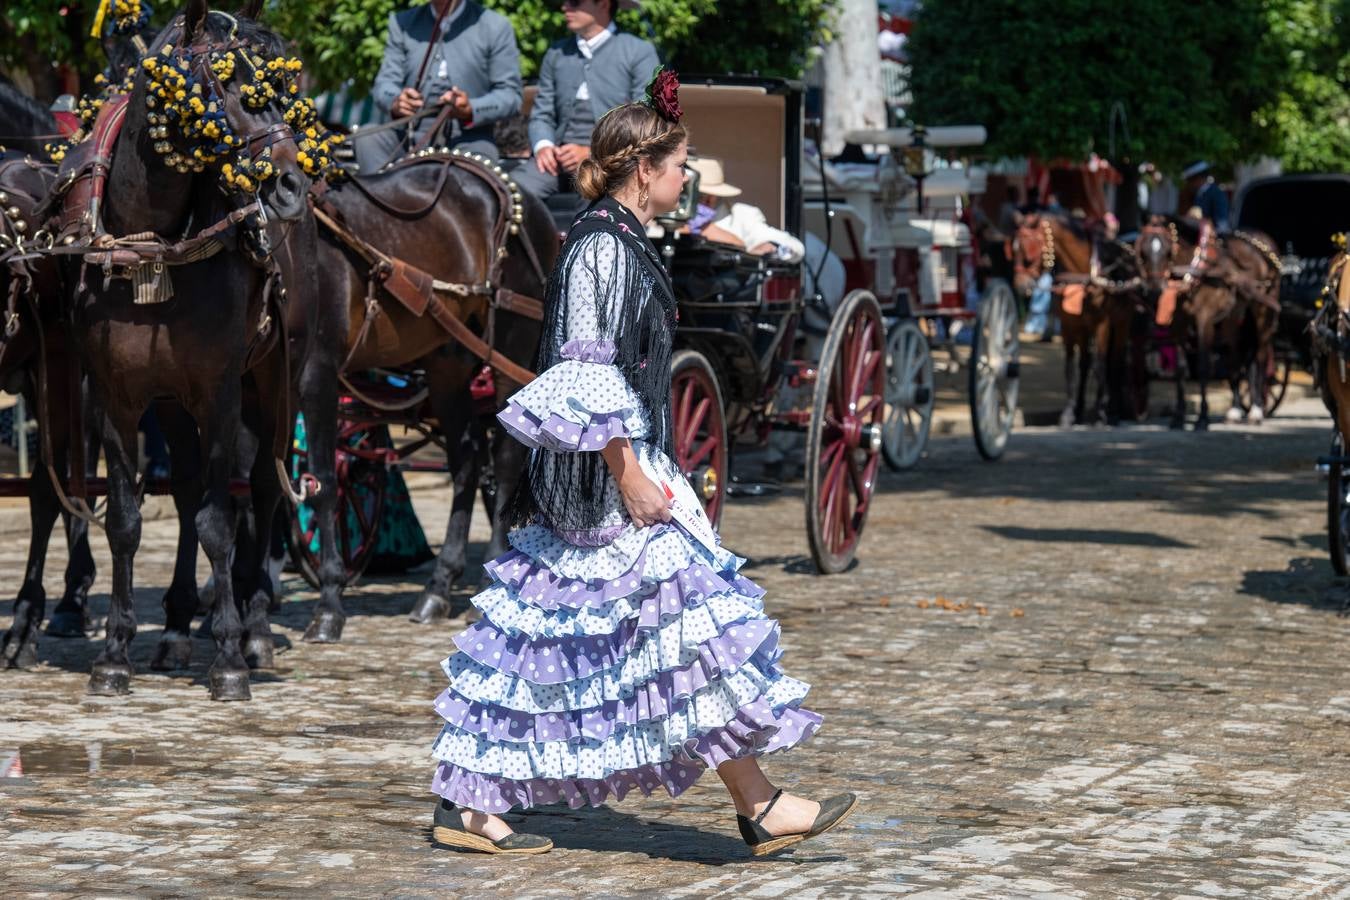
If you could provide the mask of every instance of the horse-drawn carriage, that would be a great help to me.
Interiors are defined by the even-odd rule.
[[[1244,185],[1235,199],[1233,220],[1237,229],[1256,229],[1271,236],[1281,260],[1280,309],[1278,329],[1274,337],[1273,348],[1266,361],[1265,415],[1272,415],[1285,396],[1293,369],[1310,370],[1313,364],[1308,326],[1315,316],[1336,250],[1330,236],[1350,229],[1350,175],[1310,174],[1261,178]]]
[[[984,175],[980,169],[948,168],[930,172],[929,149],[980,145],[986,138],[982,126],[957,126],[922,130],[905,128],[848,133],[849,144],[883,146],[891,151],[865,163],[830,165],[819,160],[817,172],[807,172],[807,227],[841,258],[846,272],[846,291],[867,291],[878,299],[888,320],[887,412],[883,445],[884,459],[897,471],[915,465],[926,447],[936,391],[930,342],[942,341],[952,371],[965,370],[974,438],[979,453],[991,461],[1004,453],[1016,413],[1019,378],[1018,313],[1011,288],[1004,280],[989,280],[976,303],[967,302],[976,288],[972,235],[957,213],[961,199],[984,191]],[[895,159],[901,153],[914,155],[905,163],[921,173],[917,179],[907,176]]]
[[[682,232],[697,195],[697,175],[692,176],[681,210],[658,220],[663,232],[655,241],[671,272],[680,308],[672,380],[676,457],[714,523],[720,519],[731,481],[730,464],[736,446],[764,442],[775,429],[806,434],[806,522],[813,557],[822,572],[839,572],[854,559],[876,484],[885,412],[885,330],[880,308],[870,292],[855,292],[834,312],[824,311],[828,324],[819,358],[800,359],[803,312],[815,300],[804,293],[802,263],[753,254]],[[751,78],[687,79],[680,94],[694,154],[721,159],[728,176],[744,188],[743,199],[763,210],[768,224],[798,236],[802,233],[801,168],[802,125],[800,85],[788,81]],[[437,440],[417,411],[418,372],[386,371],[346,377],[338,467],[343,510],[339,543],[350,580],[358,576],[373,547],[384,492],[382,467],[420,468],[413,452]],[[292,534],[292,552],[306,577],[316,582],[316,543],[309,517],[302,511]],[[493,429],[492,373],[484,368],[474,386],[482,428]],[[396,449],[377,438],[383,425],[403,425],[417,433],[412,443]],[[785,408],[783,398],[810,394],[809,402]],[[484,467],[489,491],[494,483],[490,466]]]

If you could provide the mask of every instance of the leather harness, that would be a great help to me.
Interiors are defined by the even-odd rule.
[[[499,198],[499,212],[492,231],[489,270],[483,282],[442,282],[421,268],[385,252],[356,234],[343,222],[339,211],[327,200],[322,185],[311,193],[311,205],[317,221],[368,265],[365,319],[344,363],[343,370],[364,342],[379,308],[380,288],[417,318],[430,317],[453,339],[495,371],[522,385],[534,380],[535,374],[495,350],[495,314],[499,309],[537,321],[543,321],[543,303],[499,285],[501,269],[509,255],[508,244],[512,235],[518,236],[527,258],[541,282],[547,279],[533,245],[518,232],[521,219],[519,191],[501,170],[484,157],[456,150],[421,151],[397,162],[384,171],[394,171],[418,165],[434,164],[442,167],[430,202],[415,211],[394,207],[359,181],[352,182],[370,199],[388,212],[407,217],[423,216],[437,202],[452,168],[459,168],[480,178]],[[465,322],[485,305],[488,319],[486,336],[479,336]]]

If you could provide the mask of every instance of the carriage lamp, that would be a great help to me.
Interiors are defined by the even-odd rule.
[[[902,155],[902,163],[905,171],[916,183],[916,200],[917,212],[922,213],[923,209],[923,182],[928,173],[925,169],[927,144],[926,143],[926,129],[920,125],[915,125],[912,130],[912,139],[909,145],[903,148]]]

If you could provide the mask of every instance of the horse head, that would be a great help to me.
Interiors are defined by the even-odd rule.
[[[182,15],[163,31],[139,67],[135,96],[143,99],[150,142],[163,167],[183,175],[217,173],[221,189],[237,201],[258,200],[265,217],[293,222],[305,214],[311,178],[321,175],[329,164],[329,139],[320,128],[312,101],[299,95],[300,60],[286,57],[282,40],[251,17],[263,4],[253,1],[235,15],[211,10],[206,0],[192,0]]]
[[[1031,213],[1021,219],[1013,241],[1014,287],[1018,293],[1025,297],[1030,295],[1041,275],[1054,269],[1054,237],[1049,222],[1038,213]]]
[[[1141,229],[1136,239],[1134,249],[1141,276],[1149,292],[1155,294],[1165,289],[1178,256],[1180,240],[1176,227],[1166,216],[1153,215]]]

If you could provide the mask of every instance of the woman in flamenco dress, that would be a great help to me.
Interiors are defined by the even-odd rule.
[[[483,616],[454,639],[458,651],[442,663],[451,684],[434,702],[445,723],[434,745],[434,837],[439,844],[490,853],[543,853],[553,846],[546,836],[514,832],[497,814],[566,800],[573,808],[663,788],[677,797],[708,768],[715,768],[734,802],[741,834],[755,856],[777,851],[835,827],[855,809],[856,797],[847,793],[816,802],[782,792],[762,772],[758,757],[795,746],[814,734],[822,718],[800,706],[809,687],[780,671],[779,624],[763,614],[763,590],[737,572],[744,561],[721,547],[692,490],[672,460],[670,361],[676,310],[670,279],[644,228],[656,215],[676,208],[684,183],[687,142],[672,72],[656,76],[645,101],[612,108],[597,124],[577,185],[591,205],[574,222],[548,286],[538,378],[513,396],[498,417],[501,425],[533,450],[512,510],[511,551],[487,564],[493,583],[472,600]]]

